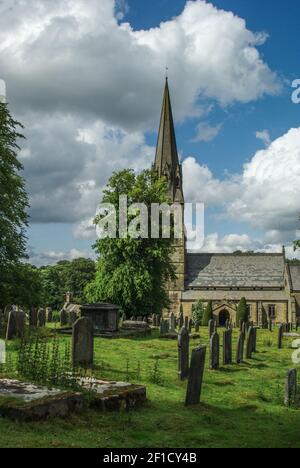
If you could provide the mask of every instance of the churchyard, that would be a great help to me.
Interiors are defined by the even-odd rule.
[[[92,380],[99,382],[128,382],[134,385],[134,389],[146,389],[148,400],[127,410],[125,404],[112,409],[90,404],[89,391],[78,408],[62,417],[43,418],[39,421],[16,420],[0,416],[0,447],[183,447],[187,448],[204,447],[299,447],[300,418],[297,398],[291,393],[287,402],[286,383],[289,370],[289,381],[292,385],[297,377],[292,369],[298,368],[292,361],[292,344],[296,337],[280,334],[280,328],[276,326],[272,330],[248,328],[243,335],[237,327],[230,330],[216,329],[211,322],[208,328],[186,322],[192,333],[183,332],[178,344],[172,318],[168,326],[160,324],[143,336],[117,337],[113,339],[93,337],[93,365],[90,352],[91,336],[87,334],[82,342],[79,335],[84,323],[79,326],[75,338],[79,345],[76,352],[72,354],[72,336],[58,333],[62,325],[55,323],[49,323],[36,329],[32,343],[39,342],[38,358],[26,351],[20,339],[16,338],[7,340],[7,366],[1,366],[2,377],[21,378],[15,371],[22,355],[24,373],[35,372],[33,380],[45,372],[45,361],[51,362],[51,353],[56,352],[56,360],[67,364],[73,355],[76,360],[83,360],[89,369],[76,374],[76,378],[86,379],[87,387]],[[38,323],[44,325],[44,315],[40,312]],[[7,403],[7,399],[0,398],[0,406]],[[184,367],[191,362],[191,368],[188,373]],[[201,403],[196,405],[201,390]],[[257,338],[256,343],[252,338],[254,333]],[[36,358],[39,365],[34,365]]]

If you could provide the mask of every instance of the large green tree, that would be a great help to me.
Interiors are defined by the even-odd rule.
[[[28,199],[26,193],[23,179],[19,173],[23,168],[17,156],[19,149],[18,140],[24,138],[20,132],[23,126],[11,116],[6,103],[0,102],[0,268],[1,272],[0,281],[0,295],[2,304],[9,301],[10,293],[12,286],[12,279],[20,260],[26,256],[26,238],[25,233],[27,222],[27,215]]]
[[[114,205],[117,215],[117,238],[102,237],[98,240],[94,247],[99,257],[95,282],[88,284],[86,291],[89,301],[109,301],[120,305],[127,315],[146,315],[152,313],[160,313],[163,308],[169,306],[169,301],[165,286],[168,280],[175,279],[175,273],[170,258],[173,248],[172,236],[168,239],[161,238],[156,239],[139,237],[135,239],[129,236],[120,236],[119,215],[119,196],[127,194],[127,207],[134,203],[142,203],[148,207],[148,226],[150,235],[151,215],[150,207],[152,203],[163,203],[168,201],[166,182],[162,179],[158,179],[155,173],[150,171],[144,171],[138,175],[130,169],[113,174],[104,193],[102,202]],[[95,220],[96,225],[104,217],[100,214]],[[129,216],[129,222],[135,216]]]

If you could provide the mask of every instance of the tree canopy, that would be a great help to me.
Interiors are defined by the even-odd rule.
[[[127,208],[133,203],[142,203],[148,207],[147,217],[148,221],[148,233],[150,232],[151,216],[150,207],[152,203],[168,203],[166,181],[159,179],[153,171],[144,171],[138,174],[128,169],[113,174],[105,190],[102,202],[114,205],[117,216],[116,231],[117,238],[102,238],[98,239],[94,247],[99,256],[97,267],[96,279],[86,287],[86,294],[90,302],[107,301],[119,304],[127,315],[146,315],[152,313],[160,313],[163,308],[169,306],[169,301],[165,286],[168,281],[175,279],[175,273],[170,258],[173,248],[172,238],[166,239],[161,238],[156,239],[143,237],[133,238],[128,235],[120,237],[119,213],[119,195],[127,195]],[[102,218],[100,214],[95,220],[95,224],[99,224]],[[129,221],[133,219],[129,216]]]

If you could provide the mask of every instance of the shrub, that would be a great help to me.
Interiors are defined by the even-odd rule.
[[[204,302],[200,300],[195,304],[193,304],[192,309],[192,319],[194,323],[198,320],[201,324],[203,322],[203,318],[205,310],[205,308],[203,303]]]
[[[213,314],[212,301],[209,301],[205,309],[203,317],[202,324],[204,326],[208,326],[209,321],[212,319],[213,319]]]

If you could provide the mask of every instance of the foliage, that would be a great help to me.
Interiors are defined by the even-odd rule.
[[[205,310],[204,304],[202,300],[199,300],[197,303],[192,305],[192,319],[194,323],[197,321],[199,321],[201,325],[202,324]]]
[[[87,286],[86,293],[89,301],[94,302],[105,300],[120,305],[127,316],[134,315],[148,315],[152,313],[160,313],[163,308],[169,306],[169,300],[165,286],[166,282],[175,278],[175,272],[170,260],[170,255],[173,251],[171,239],[132,238],[128,236],[120,236],[120,226],[117,222],[117,238],[102,238],[97,241],[94,247],[99,256],[97,267],[96,279]],[[156,174],[150,171],[144,171],[137,175],[130,169],[113,174],[104,193],[103,203],[108,203],[114,206],[119,220],[119,196],[126,194],[128,207],[133,203],[143,203],[150,209],[151,203],[163,203],[168,201],[166,181],[157,178]],[[150,227],[151,210],[148,208],[148,222]],[[97,225],[103,217],[100,215],[94,220]],[[129,214],[129,221],[133,221]]]
[[[237,312],[237,325],[238,325],[242,322],[248,322],[249,318],[249,310],[247,306],[246,298],[244,296],[240,301],[238,305]]]
[[[205,309],[202,322],[202,326],[208,326],[209,321],[212,319],[213,319],[213,312],[212,301],[209,301]]]

